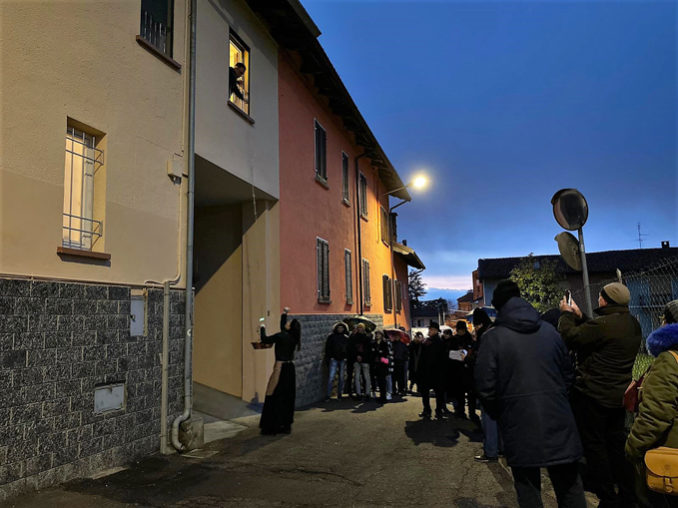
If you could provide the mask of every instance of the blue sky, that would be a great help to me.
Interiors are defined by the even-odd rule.
[[[406,238],[428,267],[422,276],[431,288],[468,288],[478,258],[557,253],[554,237],[560,230],[552,215],[550,197],[561,187],[577,187],[588,199],[590,214],[584,230],[587,251],[638,248],[637,222],[645,235],[643,247],[658,247],[663,239],[678,247],[677,92],[676,74],[678,9],[676,1],[492,1],[433,2],[301,0],[323,34],[319,39],[387,155],[405,181],[422,168],[429,174],[433,185],[399,210],[399,238]]]

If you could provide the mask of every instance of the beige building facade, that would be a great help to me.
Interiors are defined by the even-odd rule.
[[[195,407],[210,412],[219,412],[224,394],[256,404],[263,401],[267,380],[274,364],[271,351],[255,351],[249,343],[258,340],[259,320],[262,316],[270,330],[276,330],[280,308],[279,219],[277,202],[279,198],[277,45],[263,24],[244,1],[230,0],[221,2],[198,2],[197,22],[196,131],[195,316],[193,376],[196,388]],[[237,78],[229,75],[237,63],[245,64],[245,74]]]
[[[110,0],[96,2],[0,1],[0,381],[4,388],[0,403],[0,504],[11,495],[94,473],[156,451],[167,433],[164,428],[183,407],[183,359],[186,222],[186,49],[187,5],[184,1]],[[164,300],[161,284],[165,279],[174,281]],[[163,363],[160,359],[164,350],[169,358]]]

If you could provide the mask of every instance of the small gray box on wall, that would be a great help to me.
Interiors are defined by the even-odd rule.
[[[95,387],[94,396],[94,413],[97,414],[122,409],[125,407],[126,394],[125,383],[118,383],[114,384]]]

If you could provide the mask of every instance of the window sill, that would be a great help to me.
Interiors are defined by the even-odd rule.
[[[60,245],[57,249],[57,254],[60,256],[79,257],[77,258],[91,259],[101,261],[110,261],[111,255],[107,253],[82,250],[62,247]]]
[[[231,101],[229,100],[228,99],[227,103],[230,108],[236,113],[249,123],[250,125],[254,125],[255,124],[255,120],[236,105]]]
[[[136,39],[137,43],[162,61],[169,66],[175,70],[180,73],[181,71],[181,64],[166,55],[160,51],[142,37],[137,34]]]
[[[329,185],[326,179],[316,173],[315,177],[315,181],[317,182],[324,187],[324,188],[329,190]]]
[[[332,303],[330,299],[318,299],[318,303],[322,304],[326,304],[328,305]]]
[[[363,221],[368,221],[368,215],[366,214],[361,213],[360,215],[361,219],[365,220]]]
[[[350,207],[351,205],[349,200],[345,199],[343,199],[342,202],[345,206]]]

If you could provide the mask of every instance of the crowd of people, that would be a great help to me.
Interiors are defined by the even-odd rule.
[[[440,325],[432,323],[429,336],[425,338],[421,332],[416,333],[410,343],[404,342],[400,333],[394,333],[388,338],[385,331],[380,329],[369,332],[363,323],[358,323],[349,333],[349,327],[343,322],[336,323],[326,341],[325,358],[329,373],[327,385],[326,399],[330,399],[335,390],[338,400],[345,396],[358,400],[375,400],[382,404],[397,396],[404,396],[408,391],[420,393],[423,404],[423,410],[420,416],[427,419],[433,416],[430,404],[430,390],[434,391],[436,398],[435,418],[440,419],[453,415],[459,418],[469,418],[480,425],[475,405],[476,397],[473,386],[473,368],[477,351],[475,338],[469,332],[465,321],[458,321],[455,334],[448,328],[440,335]],[[489,324],[490,320],[482,310],[478,310]],[[464,412],[468,400],[469,416]]]
[[[483,434],[483,452],[474,458],[488,463],[503,455],[511,468],[520,507],[542,507],[540,468],[547,468],[560,507],[586,508],[585,489],[597,494],[600,508],[678,506],[678,299],[667,303],[662,316],[662,326],[646,338],[647,349],[655,359],[644,377],[632,427],[627,427],[628,413],[624,403],[632,388],[632,372],[642,340],[641,326],[629,311],[630,291],[621,282],[607,284],[600,292],[594,318],[584,315],[575,302],[564,297],[558,308],[541,315],[522,296],[515,282],[508,280],[498,283],[491,301],[498,314],[494,323],[481,308],[473,312],[474,333],[469,333],[466,322],[459,320],[454,331],[441,332],[439,324],[431,321],[427,337],[417,332],[408,345],[399,334],[377,329],[370,333],[362,322],[350,330],[345,322],[336,323],[326,342],[325,357],[329,372],[326,395],[330,399],[336,387],[337,399],[348,396],[360,401],[373,399],[382,404],[408,391],[420,394],[423,408],[419,416],[425,419],[468,418],[481,426]],[[280,332],[269,337],[262,326],[261,342],[275,344],[276,364],[267,392],[261,420],[262,433],[290,432],[294,409],[294,350],[300,347],[300,325],[283,313]],[[435,397],[435,414],[430,405],[431,391]]]
[[[674,459],[667,455],[655,454],[654,474],[659,479],[648,489],[650,475],[643,460],[645,454],[665,447],[678,449],[678,430],[674,428],[678,412],[678,355],[671,352],[678,347],[678,301],[669,302],[663,313],[664,326],[649,336],[647,342],[648,351],[656,357],[643,387],[638,413],[629,433],[626,428],[627,412],[623,402],[632,385],[632,372],[642,339],[641,326],[629,311],[630,291],[621,283],[606,284],[600,293],[595,317],[585,316],[574,302],[562,298],[556,320],[538,313],[521,295],[517,284],[507,280],[498,284],[492,302],[498,313],[497,319],[483,337],[476,364],[475,387],[483,409],[497,424],[503,452],[512,471],[520,507],[541,507],[540,468],[547,468],[560,507],[587,507],[583,489],[596,493],[600,507],[678,506],[674,483],[678,478]]]

